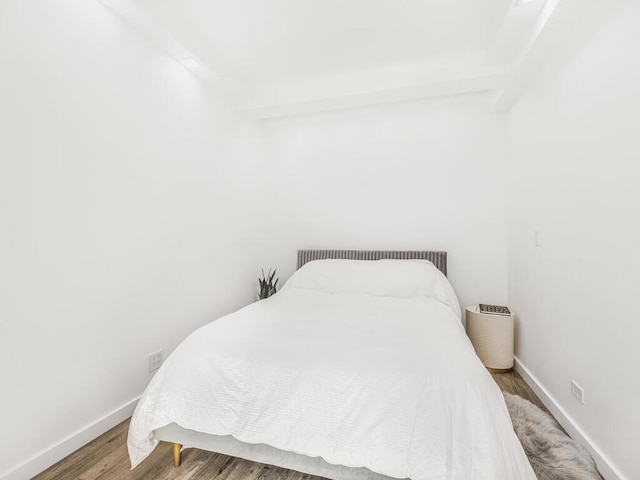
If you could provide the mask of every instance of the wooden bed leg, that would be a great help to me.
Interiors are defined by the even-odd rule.
[[[174,467],[178,468],[181,464],[181,453],[182,445],[177,443],[173,443],[173,457]]]

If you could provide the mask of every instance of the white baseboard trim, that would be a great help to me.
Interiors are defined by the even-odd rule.
[[[23,480],[33,477],[109,430],[131,416],[140,397],[138,396],[93,423],[86,426],[71,434],[56,444],[36,454],[24,462],[8,471],[4,472],[0,475],[0,480]]]
[[[609,459],[583,431],[557,402],[555,399],[529,370],[528,370],[516,356],[514,365],[515,369],[532,389],[555,418],[572,438],[585,446],[594,459],[602,476],[607,480],[629,480],[621,474]]]

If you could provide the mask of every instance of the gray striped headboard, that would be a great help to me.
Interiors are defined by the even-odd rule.
[[[341,259],[364,260],[397,259],[402,260],[415,259],[430,260],[445,275],[447,275],[447,251],[379,251],[357,250],[298,250],[297,255],[297,269],[310,261],[324,259]]]

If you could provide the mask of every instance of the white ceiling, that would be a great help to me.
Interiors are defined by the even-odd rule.
[[[393,0],[99,0],[155,41],[168,55],[205,80],[227,89],[236,99],[239,108],[258,118],[305,113],[324,110],[480,91],[491,92],[499,109],[508,109],[558,39],[563,28],[571,25],[572,17],[584,7],[583,0]]]
[[[481,54],[487,43],[487,29],[489,18],[489,0],[136,0],[137,4],[175,31],[188,32],[210,48],[228,66],[238,80],[252,82],[280,78],[332,74],[462,55]]]

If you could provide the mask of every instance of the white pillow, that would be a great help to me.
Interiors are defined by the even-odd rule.
[[[282,289],[298,288],[321,291],[329,293],[353,293],[400,298],[414,298],[423,297],[435,299],[451,307],[460,318],[461,312],[457,298],[447,278],[431,262],[424,260],[383,260],[373,261],[327,259],[308,262],[292,275]]]

